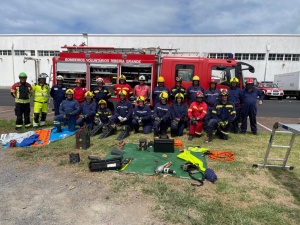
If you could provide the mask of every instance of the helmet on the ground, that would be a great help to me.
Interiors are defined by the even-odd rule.
[[[122,95],[126,96],[127,94],[128,93],[124,90],[121,90],[118,94],[119,96]]]
[[[182,78],[179,76],[178,75],[175,79],[176,82],[182,82]]]
[[[77,79],[76,78],[75,83],[80,83],[81,85],[82,81],[81,79]]]
[[[246,80],[246,84],[254,84],[254,83],[253,79],[250,78]]]
[[[59,81],[63,81],[64,80],[63,76],[59,75],[60,76],[57,76],[56,80]]]
[[[136,100],[136,102],[138,102],[143,101],[144,103],[145,99],[143,96],[139,96]]]
[[[204,96],[202,91],[198,91],[196,94],[196,98],[203,98]]]
[[[139,81],[145,81],[146,79],[144,75],[140,75],[142,76],[139,76]]]
[[[74,91],[71,89],[67,89],[65,93],[67,95],[74,95]]]
[[[94,96],[92,92],[88,91],[87,91],[84,96],[86,97],[84,98],[93,98],[93,96]]]
[[[107,102],[105,100],[101,99],[98,103],[98,105],[103,104],[107,105]]]
[[[19,75],[19,78],[27,78],[27,74],[23,72],[22,71]]]
[[[209,84],[213,83],[217,84],[217,80],[213,78],[212,78],[209,83]]]
[[[222,89],[220,93],[221,96],[228,96],[229,94],[228,90],[226,89]]]
[[[97,78],[96,81],[96,83],[103,83],[104,85],[104,80],[101,78]]]
[[[168,93],[163,91],[163,92],[160,93],[159,98],[162,99],[168,99]]]
[[[126,76],[122,74],[122,76],[121,74],[119,80],[126,80]]]
[[[230,79],[230,83],[235,83],[233,82],[238,83],[239,82],[238,78],[234,77]]]
[[[165,81],[164,77],[160,76],[159,76],[157,80],[157,83],[161,83],[165,82]]]
[[[45,79],[49,76],[45,73],[41,73],[38,77],[38,79]]]
[[[192,79],[192,81],[200,81],[200,80],[199,76],[195,75]]]
[[[184,99],[184,95],[182,93],[178,93],[175,95],[175,99],[180,98]]]

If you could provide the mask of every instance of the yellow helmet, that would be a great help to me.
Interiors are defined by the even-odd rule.
[[[118,94],[118,95],[122,95],[126,96],[127,94],[128,93],[124,90],[121,90]]]
[[[230,79],[230,83],[236,82],[237,84],[239,82],[238,78],[234,77]]]
[[[168,93],[166,92],[161,92],[161,94],[159,96],[160,99],[168,99]]]
[[[199,76],[195,75],[192,79],[192,81],[200,81],[200,80]]]
[[[101,99],[98,103],[98,105],[103,104],[107,105],[107,102],[105,100]]]
[[[67,89],[65,93],[66,95],[70,95],[68,94],[74,95],[74,91],[71,89]]]
[[[122,76],[121,74],[119,80],[126,80],[126,76],[122,74]]]
[[[92,92],[88,91],[87,91],[84,96],[86,97],[84,98],[93,98],[93,96],[94,96]]]
[[[136,102],[143,101],[144,103],[145,99],[143,96],[139,96],[136,100]]]
[[[160,76],[159,76],[157,80],[158,83],[162,83],[166,81],[165,80],[164,77]]]
[[[178,93],[175,95],[175,99],[180,98],[184,99],[184,95],[182,93]]]

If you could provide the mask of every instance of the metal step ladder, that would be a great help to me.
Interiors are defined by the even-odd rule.
[[[300,124],[285,124],[278,122],[276,122],[273,126],[272,132],[270,137],[269,142],[266,153],[265,155],[263,164],[253,164],[254,169],[255,168],[260,167],[266,168],[264,167],[274,168],[278,168],[292,170],[295,168],[292,166],[287,166],[286,164],[293,146],[296,135],[300,135]],[[288,146],[282,145],[273,145],[273,140],[276,133],[287,133],[292,134],[290,141]],[[286,149],[285,157],[283,158],[269,158],[269,155],[272,148],[281,148]],[[283,165],[275,165],[269,164],[268,165],[269,161],[281,161]],[[287,131],[278,131],[278,128],[282,128]]]

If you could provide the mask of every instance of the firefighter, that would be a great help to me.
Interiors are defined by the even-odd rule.
[[[187,96],[189,105],[191,105],[196,99],[196,95],[198,91],[202,91],[200,92],[204,93],[204,89],[203,88],[200,84],[200,80],[199,76],[195,75],[192,79],[192,86],[189,87],[187,91]]]
[[[182,78],[179,76],[178,75],[175,79],[175,85],[171,90],[171,97],[173,100],[173,104],[177,102],[176,101],[175,96],[179,93],[181,93],[184,97],[185,100],[186,98],[186,94],[187,96],[186,89],[186,88],[182,86]]]
[[[168,88],[164,86],[164,81],[165,83],[164,77],[160,76],[159,76],[157,80],[157,82],[158,86],[155,87],[152,92],[152,98],[154,102],[154,106],[158,103],[160,102],[160,97],[159,97],[162,92],[164,92],[168,93],[169,96],[170,94],[170,92]]]
[[[82,80],[80,79],[76,79],[75,81],[76,87],[73,89],[74,93],[74,100],[77,100],[80,106],[81,106],[81,105],[84,101],[85,97],[85,93],[87,92],[86,88],[82,87]]]
[[[111,93],[109,91],[104,85],[105,84],[103,79],[101,78],[97,78],[96,81],[97,85],[98,86],[93,89],[93,92],[96,102],[99,102],[101,100],[105,100],[107,103],[108,105],[108,100],[111,96]]]
[[[235,119],[234,120],[231,124],[232,124],[232,129],[234,133],[238,133],[239,129],[238,124],[240,116],[240,111],[241,103],[240,105],[241,93],[242,93],[240,88],[237,85],[239,82],[238,78],[234,77],[230,79],[230,86],[228,89],[229,96],[228,99],[231,102],[235,105],[236,115]]]
[[[61,126],[61,122],[69,124],[68,125],[68,131],[75,131],[76,120],[76,116],[79,112],[80,111],[80,107],[78,101],[73,98],[74,94],[74,91],[71,89],[67,89],[66,92],[66,99],[61,102],[59,110],[59,115],[55,116],[54,119],[54,125],[56,128],[55,134],[56,133],[61,133],[62,131]]]
[[[182,136],[183,134],[184,127],[185,123],[185,119],[187,115],[187,107],[184,103],[184,95],[181,93],[177,93],[174,100],[176,100],[175,101],[172,106],[171,111],[171,136]]]
[[[154,131],[154,136],[165,135],[169,125],[170,121],[170,114],[171,108],[169,104],[167,103],[168,99],[168,93],[166,92],[162,92],[160,95],[160,99],[161,101],[155,105],[154,109],[154,113],[153,115],[154,119],[154,123],[153,127]]]
[[[59,115],[59,107],[61,103],[66,97],[65,98],[66,87],[63,83],[64,79],[63,76],[60,75],[56,77],[57,83],[57,84],[52,86],[50,91],[50,95],[53,99],[54,105],[55,116],[58,115]]]
[[[214,130],[217,130],[216,134],[218,134],[220,138],[224,140],[228,140],[228,136],[230,128],[230,123],[235,119],[236,115],[236,113],[235,108],[233,103],[228,101],[228,96],[229,94],[227,89],[222,89],[220,95],[221,99],[215,104],[213,108],[211,113],[212,115],[211,119],[210,119],[206,129],[207,135],[205,142],[207,143],[212,141],[212,135]]]
[[[127,93],[126,99],[130,99],[129,98],[133,93],[132,89],[130,85],[126,83],[126,77],[125,75],[121,75],[119,79],[119,81],[120,83],[115,85],[115,89],[114,89],[116,97],[117,95],[117,100],[120,101],[119,96],[120,95],[118,95],[121,90],[125,90]]]
[[[116,103],[116,108],[113,115],[110,119],[110,122],[113,124],[120,122],[123,125],[127,125],[131,127],[131,120],[133,111],[133,107],[129,100],[126,99],[127,93],[125,90],[121,90],[119,93],[119,95],[120,101]]]
[[[207,112],[207,105],[203,100],[203,98],[204,96],[202,91],[198,91],[196,94],[196,101],[192,102],[188,110],[188,117],[190,121],[189,136],[188,140],[192,140],[194,136],[198,135],[199,136],[201,137],[203,128],[203,121],[205,116]]]
[[[211,113],[212,109],[217,102],[218,102],[220,95],[220,90],[216,88],[217,82],[214,78],[212,78],[209,83],[209,89],[205,91],[204,96],[204,100],[207,105],[207,113],[205,117],[204,129],[206,127],[208,123],[211,118]]]
[[[96,113],[96,108],[97,104],[93,100],[93,93],[89,91],[88,90],[85,94],[85,100],[80,107],[79,118],[75,123],[81,127],[86,123],[90,130],[94,129],[93,128],[94,117]]]
[[[152,125],[151,110],[149,106],[145,105],[145,99],[143,96],[139,96],[136,101],[138,105],[134,108],[133,112],[133,116],[132,125],[136,133],[140,132],[138,131],[140,126],[143,127],[143,132],[144,134],[148,134],[150,133],[152,129]]]
[[[11,90],[11,94],[15,99],[15,108],[16,122],[15,129],[18,130],[22,129],[23,125],[23,116],[24,118],[24,122],[25,128],[30,128],[31,125],[30,120],[30,99],[32,92],[32,86],[28,83],[26,82],[27,78],[27,74],[23,72],[22,71],[19,75],[19,77],[20,81],[12,85]]]
[[[145,103],[147,102],[150,96],[150,89],[145,83],[146,78],[144,77],[146,76],[143,75],[139,76],[139,81],[140,83],[134,87],[134,96],[136,99],[140,96],[143,96],[145,99]]]
[[[108,108],[107,107],[107,102],[103,99],[98,102],[98,110],[95,117],[95,123],[98,124],[102,122],[104,126],[108,124],[112,114],[111,110]]]
[[[48,112],[48,104],[50,93],[50,86],[46,83],[46,79],[48,75],[44,73],[41,73],[38,78],[38,82],[37,84],[35,83],[32,88],[33,90],[34,110],[34,116],[33,127],[35,128],[39,126],[44,126],[45,124],[46,117]],[[39,120],[40,115],[41,113],[41,119],[39,123]]]
[[[256,121],[257,105],[256,107],[257,98],[259,98],[258,105],[262,105],[263,96],[262,92],[258,89],[254,87],[254,83],[253,79],[247,79],[245,88],[242,92],[241,97],[241,101],[242,105],[241,110],[242,119],[241,132],[243,134],[245,134],[247,129],[247,119],[249,115],[251,130],[254,135],[258,134],[257,133],[257,125]]]

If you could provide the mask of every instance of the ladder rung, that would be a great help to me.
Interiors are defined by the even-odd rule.
[[[275,131],[275,133],[280,133],[293,134],[293,132],[287,131]]]
[[[278,148],[290,148],[290,146],[286,146],[276,145],[271,145],[271,147]]]
[[[274,161],[284,161],[284,159],[274,158],[267,158],[267,160]]]

